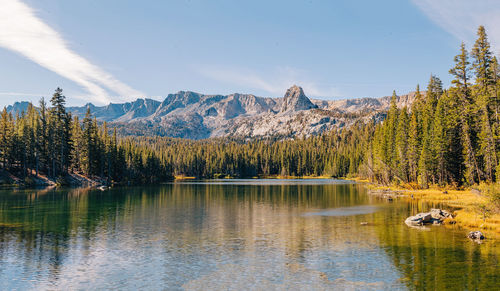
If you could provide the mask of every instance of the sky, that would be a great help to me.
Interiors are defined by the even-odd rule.
[[[484,24],[496,55],[500,49],[500,0],[365,0],[326,1],[312,0],[260,0],[246,1],[224,0],[145,0],[141,1],[129,0],[0,0],[0,107],[22,100],[37,102],[41,97],[50,98],[55,88],[62,87],[69,105],[81,105],[91,102],[97,105],[130,101],[140,98],[163,100],[166,95],[182,90],[210,94],[248,93],[268,97],[282,97],[287,88],[295,84],[301,86],[309,97],[329,100],[347,98],[388,96],[395,90],[399,95],[413,91],[418,83],[424,88],[431,74],[438,75],[447,86],[450,82],[449,70],[463,40],[469,49],[475,40],[477,27]]]

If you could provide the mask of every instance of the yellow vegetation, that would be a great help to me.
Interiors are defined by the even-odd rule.
[[[369,180],[365,178],[354,177],[350,177],[346,179],[349,180],[350,180],[362,183],[367,183],[371,182]]]
[[[456,209],[453,213],[456,226],[468,229],[475,230],[479,229],[485,233],[491,238],[500,238],[500,212],[497,205],[493,201],[500,192],[500,184],[487,184],[478,185],[470,189],[458,190],[452,190],[435,187],[428,189],[417,189],[411,185],[407,185],[395,187],[390,187],[372,186],[372,188],[392,190],[396,192],[413,198],[432,203],[443,203],[452,208]],[[450,221],[445,221],[445,224],[450,224]]]
[[[175,180],[189,180],[196,179],[196,177],[188,176],[180,175],[176,175],[175,178]]]
[[[261,176],[260,178],[267,179],[332,179],[332,177],[330,176],[325,175],[319,176],[315,176],[311,175],[307,176],[300,176],[282,175],[269,175],[265,176]]]

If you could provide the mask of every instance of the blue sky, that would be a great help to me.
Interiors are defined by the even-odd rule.
[[[69,105],[79,105],[91,102],[98,104],[129,101],[142,96],[161,100],[169,93],[186,90],[210,94],[251,93],[260,96],[281,97],[287,88],[294,84],[302,86],[309,97],[328,99],[391,95],[393,88],[399,93],[411,92],[419,82],[424,88],[431,73],[438,75],[448,85],[450,80],[448,71],[463,39],[470,48],[478,25],[484,24],[495,49],[500,41],[500,1],[488,0],[473,1],[457,0],[319,1],[315,0],[255,1],[192,0],[166,1],[89,0],[83,1],[51,0],[0,0],[0,106],[19,100],[37,100],[42,96],[49,97],[57,86],[63,87]]]

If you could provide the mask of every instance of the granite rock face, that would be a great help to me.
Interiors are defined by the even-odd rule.
[[[311,109],[318,108],[318,106],[312,103],[309,98],[305,96],[302,88],[295,85],[286,91],[286,93],[283,98],[283,101],[280,112],[284,112],[291,111],[293,112],[303,110],[307,110]]]

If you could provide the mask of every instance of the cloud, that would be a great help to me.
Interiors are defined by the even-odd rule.
[[[477,28],[481,25],[485,26],[491,43],[496,53],[499,53],[500,47],[500,1],[495,0],[412,0],[415,5],[421,10],[434,22],[461,41],[464,41],[470,45],[475,41]]]
[[[30,93],[12,92],[0,92],[0,95],[9,96],[25,96],[36,97],[40,97],[45,95],[47,94],[36,94]]]
[[[107,90],[111,91],[121,96],[134,97],[145,95],[116,79],[110,74],[104,71],[70,49],[68,45],[61,35],[41,20],[30,7],[18,0],[0,0],[0,46],[18,53],[43,67],[52,71],[78,84],[88,91],[89,95],[88,98],[100,103],[106,103],[111,101]]]
[[[275,77],[266,77],[251,70],[239,68],[224,68],[209,66],[199,66],[195,68],[196,72],[210,79],[217,81],[264,91],[275,96],[282,96],[288,88],[295,84],[302,87],[306,95],[313,97],[328,97],[339,96],[337,89],[333,87],[320,86],[315,82],[310,80],[306,77],[304,77],[305,73],[299,70],[289,67],[275,68],[273,72],[267,73]]]

